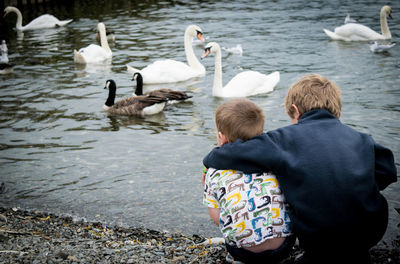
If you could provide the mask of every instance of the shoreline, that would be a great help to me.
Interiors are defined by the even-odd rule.
[[[0,263],[107,263],[226,263],[226,252],[224,244],[202,244],[207,238],[195,234],[189,235],[157,231],[144,228],[134,228],[115,226],[107,226],[103,223],[72,219],[72,217],[58,216],[54,214],[35,211],[27,211],[17,208],[6,208],[0,207]],[[390,263],[400,263],[400,234],[395,241],[397,244],[393,249],[385,248],[381,245],[374,247],[370,250],[372,262],[377,264]],[[281,263],[294,263],[303,254],[302,250],[295,245],[295,249],[288,259]]]

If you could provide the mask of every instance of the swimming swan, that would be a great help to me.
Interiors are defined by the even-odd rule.
[[[177,103],[193,97],[182,91],[178,91],[170,89],[163,89],[153,90],[144,94],[143,93],[143,78],[141,74],[137,72],[133,75],[133,80],[136,80],[137,85],[135,90],[134,95],[138,96],[145,95],[153,95],[162,97],[166,97],[168,100],[168,104],[172,104]]]
[[[192,45],[192,37],[197,36],[203,43],[204,41],[203,34],[201,28],[195,25],[191,25],[187,27],[184,36],[184,44],[186,56],[188,64],[178,61],[167,59],[169,60],[159,60],[149,65],[141,70],[136,69],[128,65],[127,64],[127,69],[130,74],[138,72],[142,74],[145,84],[170,83],[185,81],[195,77],[205,76],[205,69],[204,67],[195,56]]]
[[[17,8],[9,6],[4,9],[5,15],[4,14],[5,17],[8,13],[13,12],[17,14],[17,16],[16,29],[21,31],[34,29],[51,28],[59,26],[64,26],[72,21],[72,19],[68,20],[63,20],[61,21],[52,15],[46,14],[40,16],[33,20],[28,24],[24,26],[22,26],[22,14]]]
[[[382,35],[369,28],[363,25],[355,23],[349,23],[335,28],[334,33],[326,29],[323,29],[326,34],[333,40],[355,41],[378,40],[386,40],[392,38],[387,22],[386,13],[392,19],[392,12],[390,6],[382,6],[380,13],[380,19],[381,29]]]
[[[94,44],[90,44],[88,47],[82,48],[78,51],[74,50],[74,59],[75,63],[83,64],[92,63],[99,63],[103,62],[107,60],[111,60],[112,56],[112,52],[108,44],[106,36],[106,31],[104,23],[98,23],[98,30],[100,34],[100,38],[101,46]]]
[[[254,71],[245,71],[238,74],[234,77],[231,80],[224,88],[222,85],[222,77],[221,54],[220,46],[214,42],[209,42],[205,48],[205,52],[202,56],[202,59],[212,52],[215,56],[215,68],[213,90],[213,96],[222,97],[244,97],[264,93],[271,92],[280,80],[280,75],[278,71],[276,71],[268,75],[262,74],[258,72]]]
[[[168,98],[151,95],[138,96],[134,96],[127,98],[121,100],[114,103],[117,89],[115,81],[110,79],[111,80],[107,80],[104,89],[109,89],[109,94],[107,99],[103,107],[106,112],[111,114],[126,115],[131,115],[142,116],[153,115],[161,112],[164,108]]]

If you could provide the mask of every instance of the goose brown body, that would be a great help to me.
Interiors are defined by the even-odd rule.
[[[168,99],[168,102],[178,101],[182,101],[191,98],[192,96],[187,94],[186,92],[173,90],[171,89],[160,89],[151,91],[144,94],[143,93],[143,78],[141,74],[139,73],[134,73],[133,78],[133,80],[136,80],[137,84],[136,86],[135,93],[138,96],[151,96],[164,97]]]
[[[164,108],[168,99],[164,97],[155,95],[134,96],[127,98],[123,99],[114,103],[116,90],[116,83],[112,80],[107,80],[105,89],[108,88],[109,90],[109,95],[106,102],[105,101],[104,110],[111,114],[126,115],[137,115],[142,116],[160,113]]]

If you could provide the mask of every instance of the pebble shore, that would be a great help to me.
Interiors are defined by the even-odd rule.
[[[154,263],[226,263],[226,251],[223,244],[212,244],[202,243],[208,239],[197,235],[186,235],[174,233],[162,232],[140,228],[109,227],[101,223],[91,222],[34,211],[26,211],[16,208],[0,208],[0,263]],[[373,248],[371,251],[372,263],[400,263],[400,251],[398,247],[394,249]],[[282,263],[286,264],[296,263],[303,252],[296,246],[295,250],[291,256]]]

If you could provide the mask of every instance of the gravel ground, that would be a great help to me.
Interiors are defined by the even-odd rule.
[[[35,211],[30,212],[15,208],[0,208],[0,263],[226,263],[226,252],[223,244],[202,245],[206,238],[195,235],[189,236],[181,234],[162,232],[140,228],[109,227],[102,223],[79,221],[69,217],[63,217]],[[400,263],[400,237],[396,249],[372,248],[371,253],[373,263]],[[282,263],[286,264],[293,263],[302,255],[302,251],[296,246],[295,250],[291,256]]]

